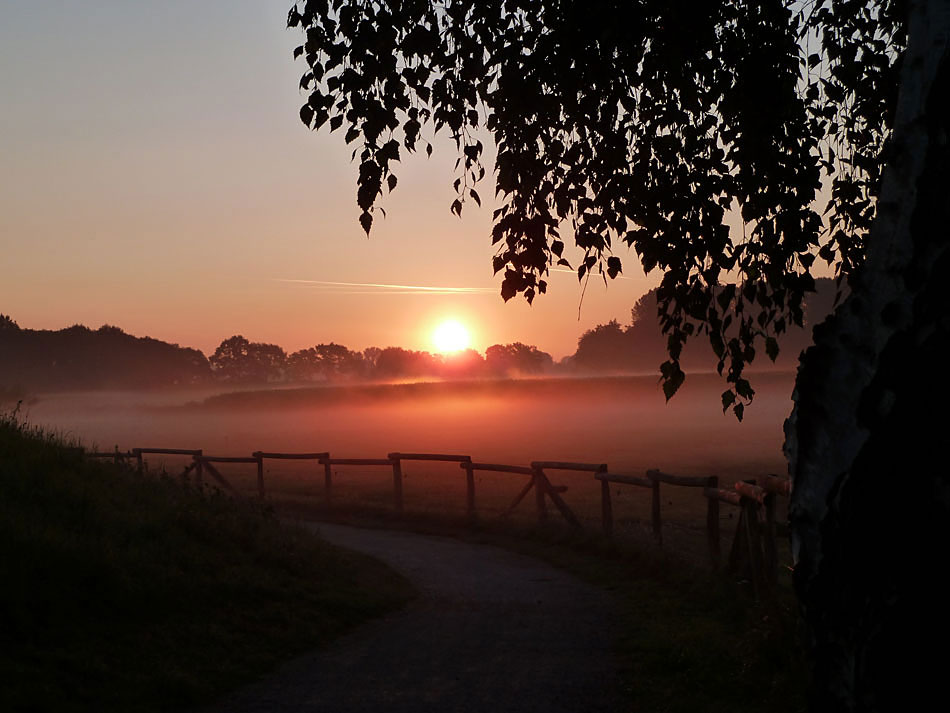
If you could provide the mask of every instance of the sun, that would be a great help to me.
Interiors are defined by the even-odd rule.
[[[470,336],[466,327],[456,320],[447,320],[440,323],[435,329],[432,335],[432,341],[438,352],[445,354],[460,351],[469,347],[470,343]]]

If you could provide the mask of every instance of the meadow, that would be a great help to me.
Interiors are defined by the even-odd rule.
[[[24,425],[9,414],[0,414],[0,607],[0,711],[154,711],[178,709],[208,701],[295,654],[322,645],[366,620],[400,608],[414,595],[410,584],[400,575],[373,559],[335,548],[304,531],[282,524],[269,509],[253,502],[239,502],[173,479],[138,474],[83,459],[73,442]]]
[[[527,465],[532,459],[608,463],[611,472],[642,476],[649,467],[680,475],[719,475],[722,485],[768,473],[785,474],[781,427],[791,408],[792,373],[758,373],[752,380],[758,392],[742,423],[720,409],[721,378],[713,374],[690,375],[680,392],[667,404],[655,376],[641,376],[325,386],[224,391],[96,392],[45,395],[28,404],[29,420],[47,425],[100,449],[144,447],[201,448],[206,455],[247,456],[253,451],[328,452],[338,458],[384,458],[391,451],[465,454],[480,462]],[[411,513],[452,517],[465,514],[465,477],[456,463],[407,462],[403,464],[405,507]],[[267,461],[265,475],[268,497],[275,504],[320,508],[324,505],[323,468],[317,462]],[[392,476],[389,467],[334,467],[334,505],[343,509],[387,511],[392,506]],[[695,535],[705,526],[705,500],[695,489],[663,488],[663,522],[683,550],[703,551],[703,540]],[[600,516],[600,486],[589,473],[554,471],[550,480],[569,489],[562,496],[586,526],[596,530]],[[478,513],[487,521],[501,516],[526,481],[526,476],[481,472],[475,477]],[[616,486],[613,497],[618,536],[648,537],[651,492],[640,488]],[[236,488],[249,494],[257,490],[254,464],[227,464],[218,468]],[[188,460],[171,456],[148,456],[149,469],[180,472]],[[514,522],[531,522],[535,514],[529,497],[511,514]],[[723,532],[730,533],[731,507],[722,508]]]
[[[254,451],[330,451],[334,457],[384,457],[393,450],[470,454],[476,461],[525,465],[536,458],[608,463],[612,472],[642,475],[649,467],[687,476],[718,474],[724,483],[772,472],[783,474],[782,423],[791,407],[792,374],[772,373],[753,379],[759,393],[742,424],[719,408],[720,381],[713,375],[690,376],[681,392],[667,405],[654,376],[476,382],[416,383],[220,391],[104,392],[43,395],[24,402],[27,417],[98,450],[140,447],[202,448],[207,455],[247,456]],[[600,488],[590,473],[550,472],[553,483],[569,486],[563,497],[580,518],[589,536],[566,536],[567,528],[536,529],[533,498],[527,498],[507,521],[498,519],[527,477],[479,472],[475,488],[481,521],[496,525],[471,530],[464,524],[465,478],[456,463],[404,462],[406,519],[397,524],[392,517],[392,470],[388,467],[339,467],[334,474],[334,512],[358,524],[408,527],[459,536],[518,550],[548,560],[619,595],[618,649],[635,707],[659,710],[798,710],[802,708],[803,655],[795,632],[796,620],[787,588],[774,600],[759,602],[741,595],[727,578],[706,576],[689,566],[670,566],[685,559],[705,563],[705,501],[694,488],[663,488],[664,549],[656,549],[650,536],[650,490],[619,486],[614,496],[618,543],[609,547],[599,538]],[[325,514],[322,466],[315,462],[266,461],[267,498],[280,512]],[[219,464],[225,477],[249,497],[256,493],[256,467],[252,464]],[[181,473],[187,457],[147,456],[149,472]],[[172,669],[182,679],[175,695],[201,699],[211,691]],[[725,505],[721,512],[724,555],[731,540],[735,515]],[[214,514],[200,514],[221,541],[241,536],[234,528],[221,530]],[[241,676],[232,670],[223,687]],[[76,679],[84,681],[89,673],[79,669]],[[136,479],[128,470],[120,477]]]

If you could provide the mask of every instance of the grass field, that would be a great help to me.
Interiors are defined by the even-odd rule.
[[[525,552],[541,557],[615,593],[620,604],[618,652],[624,663],[631,711],[663,711],[671,713],[759,713],[800,713],[806,709],[809,672],[795,601],[788,589],[780,589],[772,600],[755,601],[726,578],[699,571],[671,556],[635,548],[615,547],[605,549],[602,543],[592,542],[565,548],[562,544],[528,541]]]
[[[641,475],[651,467],[682,475],[718,475],[726,488],[736,480],[785,471],[782,424],[791,407],[792,373],[775,372],[752,376],[757,395],[742,424],[720,409],[721,378],[711,374],[691,375],[674,399],[667,404],[654,376],[394,384],[268,389],[254,391],[135,394],[69,394],[41,396],[30,408],[34,421],[53,424],[99,446],[203,448],[206,454],[247,456],[253,451],[329,451],[336,457],[383,458],[389,451],[458,453],[472,456],[476,461],[526,465],[532,460],[607,462],[612,472]],[[465,512],[465,477],[456,464],[404,463],[406,508],[415,513],[454,517]],[[704,556],[705,499],[694,489],[663,486],[662,508],[668,544]],[[275,504],[298,502],[318,508],[323,502],[323,473],[320,464],[267,460],[265,478],[269,496]],[[392,504],[391,474],[387,468],[342,467],[334,468],[335,496],[340,506],[383,510]],[[650,491],[622,485],[613,489],[617,536],[649,542]],[[569,487],[563,498],[589,528],[599,528],[600,486],[588,473],[551,472],[552,482]],[[478,472],[475,492],[480,513],[489,520],[499,517],[524,484],[524,476]],[[220,465],[220,469],[230,482],[249,494],[256,490],[255,465]],[[149,468],[174,473],[184,468],[186,459],[148,455]],[[736,513],[725,504],[721,509],[721,529],[725,538],[734,528]],[[515,521],[535,518],[530,496],[514,513]]]
[[[362,388],[278,390],[217,395],[74,394],[43,398],[32,406],[34,418],[57,425],[99,446],[200,448],[212,455],[248,455],[254,450],[330,452],[337,457],[384,457],[390,451],[460,453],[482,461],[524,465],[535,459],[608,462],[611,471],[640,475],[652,467],[683,475],[720,475],[723,484],[783,469],[781,425],[789,409],[790,374],[772,374],[755,381],[759,392],[744,424],[722,414],[717,402],[721,384],[715,377],[692,378],[671,404],[665,405],[653,378],[630,377],[562,382],[551,380],[494,384],[395,385]],[[778,596],[766,604],[751,599],[744,586],[706,572],[705,500],[696,489],[663,486],[664,548],[656,548],[650,533],[650,490],[624,486],[613,489],[617,542],[608,545],[600,536],[600,487],[589,473],[550,472],[552,483],[569,487],[563,497],[585,525],[579,533],[561,526],[556,510],[550,509],[552,528],[537,528],[532,495],[506,520],[500,516],[526,481],[526,476],[478,473],[475,486],[481,525],[474,530],[463,525],[466,480],[457,464],[404,462],[406,519],[392,514],[392,470],[387,467],[334,467],[334,516],[358,524],[416,529],[493,543],[541,557],[616,592],[622,604],[620,656],[627,668],[632,709],[655,711],[802,711],[807,668],[796,630],[798,622],[784,567]],[[326,516],[322,467],[315,462],[266,461],[267,502],[283,514]],[[252,464],[220,464],[219,469],[242,493],[256,494],[256,467]],[[184,458],[149,456],[148,468],[175,478],[189,461]],[[720,521],[724,556],[728,553],[738,513],[723,504]]]
[[[365,620],[402,606],[413,594],[403,578],[374,560],[338,550],[299,530],[281,525],[271,512],[161,477],[137,477],[110,466],[85,462],[71,444],[8,418],[0,419],[0,607],[0,711],[159,711],[203,702],[301,651],[316,647]]]

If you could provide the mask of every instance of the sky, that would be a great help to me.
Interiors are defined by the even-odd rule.
[[[106,324],[210,352],[234,333],[294,350],[333,340],[356,350],[371,346],[433,349],[431,335],[440,322],[453,317],[469,328],[474,348],[515,341],[531,343],[559,358],[572,353],[583,331],[613,318],[626,323],[635,300],[659,281],[657,273],[645,277],[633,252],[620,249],[626,276],[607,285],[591,280],[583,300],[576,275],[553,272],[548,293],[529,306],[519,297],[505,304],[499,295],[500,277],[491,275],[491,200],[466,205],[461,220],[451,213],[454,148],[445,137],[435,137],[433,158],[418,154],[400,165],[398,188],[382,202],[388,217],[377,220],[368,240],[357,223],[356,171],[341,133],[311,132],[299,122],[301,63],[291,58],[300,36],[284,27],[291,0],[177,0],[134,2],[125,0],[0,0],[0,240],[3,274],[0,284],[0,309],[23,327],[53,329],[79,323],[94,327]],[[480,192],[484,199],[493,193],[490,174]]]

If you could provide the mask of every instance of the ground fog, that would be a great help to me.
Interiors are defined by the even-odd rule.
[[[641,474],[650,467],[687,475],[719,475],[725,483],[766,473],[785,474],[781,427],[791,408],[792,373],[769,373],[752,380],[758,392],[742,424],[719,406],[724,383],[714,375],[692,375],[668,404],[654,376],[372,385],[220,392],[77,393],[42,395],[22,406],[31,422],[46,425],[100,449],[147,447],[203,449],[206,454],[236,456],[256,451],[329,451],[334,457],[383,458],[391,451],[469,454],[476,461],[524,465],[535,459],[608,463],[611,472]],[[407,504],[444,502],[447,509],[463,506],[464,477],[454,464],[433,465],[406,463]],[[318,496],[323,473],[315,463],[267,462],[268,489],[275,495]],[[384,468],[348,468],[337,479],[343,496],[348,485],[363,486],[364,496],[385,503],[390,496],[389,475]],[[479,496],[495,495],[506,504],[522,485],[523,477],[480,474]],[[551,479],[573,488],[564,497],[596,500],[597,488],[589,474],[559,473]],[[241,487],[253,487],[254,465],[226,467],[230,477]],[[174,458],[152,457],[148,465],[173,471],[181,465]],[[677,507],[677,499],[670,495],[669,507]]]
[[[612,470],[635,472],[657,467],[674,472],[742,477],[783,470],[782,424],[791,407],[792,374],[760,374],[753,382],[758,392],[742,423],[721,410],[719,395],[725,386],[715,375],[693,375],[668,404],[654,377],[619,377],[584,379],[547,379],[493,382],[454,382],[223,392],[78,393],[43,395],[22,406],[31,422],[50,426],[100,448],[164,447],[199,448],[218,455],[245,455],[254,450],[329,451],[337,457],[384,457],[388,451],[425,451],[469,454],[478,461],[522,463],[538,459],[608,462]]]

